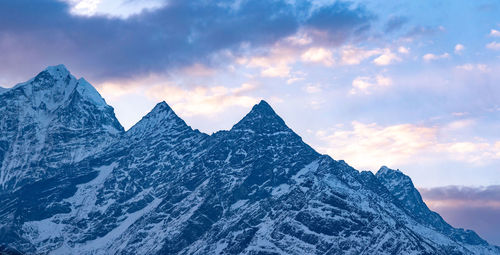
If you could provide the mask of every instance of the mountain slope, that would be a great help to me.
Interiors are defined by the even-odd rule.
[[[160,103],[138,123],[122,135],[111,136],[107,146],[103,146],[78,160],[67,160],[56,169],[65,173],[65,178],[52,178],[38,179],[0,197],[11,208],[15,208],[16,221],[8,226],[14,235],[0,235],[0,244],[23,252],[47,254],[499,254],[500,248],[489,245],[473,232],[452,228],[437,214],[428,209],[408,177],[397,171],[383,168],[375,175],[370,172],[359,172],[345,163],[320,154],[302,141],[265,101],[261,101],[240,121],[229,130],[208,135],[192,129],[164,102]],[[99,136],[90,135],[85,138],[90,144],[100,140]],[[28,192],[33,187],[40,191],[27,200]],[[29,205],[33,198],[38,202],[36,208]],[[108,127],[108,119],[104,119],[101,126]],[[85,100],[85,104],[95,105],[91,100]]]
[[[112,107],[108,106],[93,87],[83,79],[76,80],[63,65],[48,68],[29,81],[18,85],[0,94],[0,113],[2,117],[0,121],[0,192],[7,190],[14,190],[33,181],[57,175],[61,164],[76,162],[95,152],[109,141],[122,133],[123,129],[114,115]]]
[[[77,183],[86,182],[95,177],[92,171],[76,173],[71,165],[101,150],[110,142],[123,134],[123,129],[114,114],[112,107],[108,106],[93,87],[83,79],[75,79],[63,65],[49,67],[30,80],[0,93],[0,160],[0,200],[3,205],[0,209],[0,240],[20,236],[19,227],[24,221],[40,219],[55,213],[63,212],[68,209],[53,200],[65,197],[75,189]]]
[[[469,245],[487,245],[487,242],[482,239],[473,231],[454,228],[444,221],[444,219],[438,214],[430,210],[425,203],[424,203],[420,194],[413,184],[410,178],[399,171],[390,169],[384,166],[377,172],[376,176],[380,181],[393,195],[401,204],[402,208],[406,210],[408,214],[421,224],[432,228],[445,235],[449,236],[452,240]]]

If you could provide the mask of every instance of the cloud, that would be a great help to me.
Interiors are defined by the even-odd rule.
[[[428,206],[433,210],[438,212],[447,221],[456,227],[473,229],[482,237],[493,244],[500,245],[500,219],[497,215],[500,215],[500,185],[495,185],[491,186],[479,187],[455,186],[451,186],[428,188],[419,188],[420,193]]]
[[[408,18],[400,16],[394,16],[390,18],[386,24],[385,27],[384,31],[387,33],[395,31],[401,29],[402,26],[408,22]]]
[[[341,63],[345,65],[355,65],[359,64],[366,59],[376,55],[381,54],[381,51],[378,49],[371,50],[367,50],[350,45],[344,47],[340,50],[341,58]]]
[[[486,48],[493,50],[500,50],[500,43],[498,42],[492,42],[488,44],[487,43]]]
[[[230,88],[222,86],[207,87],[203,86],[198,86],[188,89],[177,86],[167,83],[161,85],[157,85],[152,87],[146,91],[146,95],[158,101],[163,100],[168,101],[176,111],[184,116],[203,115],[213,115],[225,110],[228,108],[236,106],[248,108],[259,102],[259,98],[253,97],[247,94],[255,90],[257,86],[253,84],[245,83],[238,87],[234,88]]]
[[[449,58],[449,54],[448,53],[444,53],[440,55],[436,55],[431,53],[427,53],[429,54],[425,54],[422,58],[426,61],[428,62],[430,61],[442,59]]]
[[[398,52],[402,54],[407,54],[409,53],[409,49],[405,47],[401,46],[398,48]]]
[[[410,157],[435,143],[437,129],[433,127],[416,126],[409,124],[404,124],[384,127],[380,126],[375,123],[367,124],[355,121],[351,123],[353,129],[337,129],[332,132],[324,132],[317,133],[318,137],[327,143],[327,146],[320,147],[320,150],[329,154],[338,159],[344,159],[349,162],[362,169],[369,168],[374,169],[383,164],[392,165],[407,161]]]
[[[375,123],[364,123],[355,121],[351,123],[351,128],[335,128],[330,131],[323,130],[316,133],[317,137],[323,142],[324,146],[318,146],[322,152],[330,154],[335,158],[344,159],[360,169],[375,169],[384,164],[389,165],[408,164],[423,160],[444,159],[478,165],[484,164],[493,160],[500,160],[500,141],[494,142],[485,142],[481,140],[464,141],[446,140],[438,134],[447,133],[451,130],[464,128],[474,124],[469,121],[465,120],[450,123],[442,127],[405,124],[382,126]]]
[[[181,70],[181,72],[189,76],[211,76],[215,74],[216,72],[216,70],[205,65],[199,63],[195,63],[195,64],[186,67]]]
[[[360,77],[356,77],[352,82],[352,89],[350,90],[350,94],[356,94],[360,92],[366,94],[370,94],[373,89],[379,87],[384,87],[392,85],[392,79],[381,75],[378,75],[374,77],[366,77],[368,76]]]
[[[293,45],[302,46],[311,44],[313,41],[311,37],[306,33],[302,32],[301,34],[300,32],[296,34],[285,39]]]
[[[468,63],[456,67],[457,69],[467,71],[474,71],[485,72],[489,72],[490,70],[490,68],[485,64],[474,64]]]
[[[41,0],[37,1],[20,0],[16,1],[1,1],[0,6],[0,51],[3,52],[0,72],[31,74],[50,64],[63,63],[92,80],[99,81],[111,78],[122,78],[159,72],[168,72],[198,63],[209,66],[220,64],[232,56],[237,57],[245,52],[267,47],[299,33],[304,33],[312,40],[338,46],[366,32],[372,17],[365,9],[341,2],[323,5],[313,9],[309,2],[292,2],[283,0],[271,1],[239,1],[237,5],[230,5],[214,1],[191,1],[171,0],[166,5],[153,9],[147,9],[126,18],[119,18],[100,15],[82,16],[71,14],[71,7],[68,3],[55,0]],[[224,55],[214,60],[218,54]]]
[[[309,84],[305,86],[304,89],[307,93],[312,94],[318,93],[323,91],[322,90],[322,89],[320,85],[316,84]]]
[[[295,49],[286,47],[277,46],[272,48],[269,54],[265,55],[257,56],[252,56],[248,58],[240,58],[238,62],[248,67],[261,69],[261,75],[265,77],[280,77],[285,78],[290,76],[291,69],[290,65],[296,61],[296,57],[297,53]]]
[[[340,64],[345,65],[355,65],[359,64],[368,59],[374,57],[373,63],[377,65],[382,66],[388,65],[395,62],[401,61],[401,58],[398,56],[388,48],[382,49],[377,48],[373,49],[367,49],[355,47],[351,45],[347,45],[340,49]],[[401,53],[408,53],[407,49],[403,47],[400,47]]]
[[[447,154],[450,159],[457,158],[461,161],[477,165],[482,165],[487,163],[488,161],[500,159],[500,141],[494,142],[471,141],[457,142],[453,141],[453,142],[442,143],[436,144],[434,150],[439,153]]]
[[[106,16],[112,16],[117,17],[126,18],[132,15],[138,14],[145,10],[150,10],[154,9],[159,8],[165,5],[166,1],[162,0],[143,0],[139,1],[135,0],[105,0],[107,1],[99,0],[62,0],[70,4],[71,8],[71,13],[76,15],[89,16],[97,15]]]
[[[400,58],[395,54],[388,49],[386,49],[383,54],[376,58],[375,58],[373,62],[377,65],[381,66],[385,66],[390,64],[394,62],[401,61],[401,58]]]
[[[445,28],[441,26],[434,27],[424,26],[415,26],[406,33],[402,38],[407,41],[412,41],[420,37],[429,36],[431,36],[441,32],[445,32]]]
[[[500,31],[499,31],[495,29],[491,29],[490,33],[489,35],[493,37],[500,37]]]
[[[499,208],[500,206],[500,185],[492,185],[494,186],[478,187],[456,186],[449,186],[433,188],[423,188],[419,189],[421,193],[426,199],[434,201],[462,201],[484,203],[496,203]]]
[[[455,55],[456,54],[461,54],[462,51],[465,50],[465,46],[461,44],[456,44],[454,48]]]
[[[296,82],[301,81],[305,79],[304,77],[292,77],[287,80],[287,84],[292,84]]]
[[[305,22],[305,28],[311,31],[311,36],[315,37],[316,40],[321,41],[325,44],[334,46],[339,45],[345,42],[347,38],[357,37],[362,34],[370,28],[370,21],[375,17],[366,11],[359,5],[353,6],[349,3],[340,1],[336,1],[330,5],[321,5],[317,8],[314,9],[310,17]]]
[[[315,47],[311,48],[310,48],[301,55],[301,57],[302,61],[306,62],[310,62],[321,63],[326,66],[332,66],[334,62],[332,54],[333,53],[329,50],[324,48]]]
[[[90,16],[95,14],[97,10],[98,6],[101,2],[101,0],[84,0],[80,1],[67,1],[74,4],[73,5],[72,12],[81,15],[86,15]]]
[[[444,128],[454,130],[461,129],[472,126],[476,124],[476,121],[472,119],[461,119],[459,120],[453,121],[444,126],[446,127]],[[452,113],[453,116],[462,116],[466,115],[466,113]]]

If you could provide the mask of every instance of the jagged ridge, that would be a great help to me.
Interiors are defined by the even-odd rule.
[[[359,172],[344,162],[319,154],[306,144],[286,124],[265,101],[261,101],[239,122],[230,130],[218,132],[210,136],[191,128],[163,101],[125,134],[117,127],[117,132],[108,132],[107,146],[94,151],[83,159],[68,160],[54,168],[65,174],[39,176],[30,184],[22,185],[18,191],[3,194],[0,199],[10,205],[0,213],[4,219],[15,219],[1,222],[0,244],[30,253],[73,254],[353,254],[494,254],[500,252],[498,247],[490,246],[472,232],[454,229],[427,208],[408,176],[384,167],[375,175],[369,172]],[[110,110],[86,84],[82,93],[76,93],[78,100],[57,90],[50,99],[63,98],[59,107],[47,107],[58,112],[81,111],[86,114],[69,115],[65,122],[101,127],[114,123],[114,118],[95,118],[96,122],[80,121],[90,113]],[[45,88],[51,87],[51,82],[65,80],[66,74],[60,65],[50,68],[27,83]],[[82,142],[84,148],[103,138],[89,133],[83,139],[69,140],[73,143]],[[1,94],[13,97],[24,84]],[[2,123],[11,122],[17,113],[4,117]],[[0,149],[8,152],[12,148],[9,143]],[[75,102],[73,108],[67,107],[68,102]],[[35,115],[46,114],[38,110]],[[32,194],[28,190],[40,191]]]

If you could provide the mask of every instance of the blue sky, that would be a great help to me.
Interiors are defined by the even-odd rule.
[[[164,100],[191,126],[207,133],[229,128],[240,119],[261,99],[267,100],[291,127],[318,151],[329,154],[335,159],[343,159],[358,169],[376,171],[382,165],[400,169],[411,176],[416,186],[430,194],[445,187],[447,192],[461,194],[461,187],[475,188],[478,194],[500,183],[500,3],[496,1],[277,1],[228,1],[100,0],[36,1],[0,1],[0,86],[9,87],[28,79],[47,66],[63,63],[77,76],[83,76],[99,90],[127,130],[158,102]],[[456,198],[445,203],[434,196],[428,196],[429,204],[437,204],[442,211],[453,211],[459,204]],[[500,213],[500,204],[496,198],[489,198],[480,206]]]

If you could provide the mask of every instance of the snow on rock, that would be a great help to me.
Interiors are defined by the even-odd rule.
[[[383,166],[375,176],[369,172],[359,172],[347,164],[316,152],[288,127],[267,102],[262,101],[229,131],[220,131],[209,136],[191,128],[163,101],[125,133],[114,117],[112,110],[89,83],[82,79],[76,80],[63,65],[48,68],[32,79],[0,94],[0,131],[4,138],[0,138],[1,183],[3,188],[0,198],[6,206],[0,209],[0,250],[15,249],[31,254],[500,254],[500,248],[488,244],[473,232],[453,228],[437,214],[428,209],[409,178],[401,172]]]

